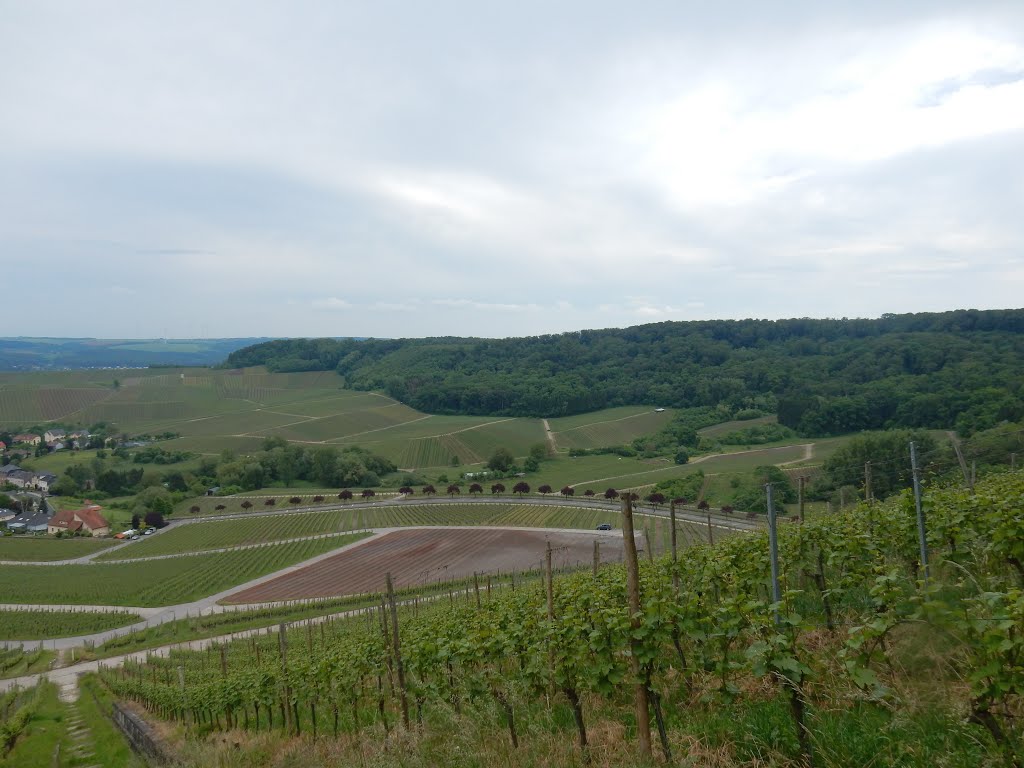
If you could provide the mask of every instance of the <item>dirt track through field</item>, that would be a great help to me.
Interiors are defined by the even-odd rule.
[[[396,588],[418,586],[425,583],[471,577],[475,572],[493,574],[542,568],[547,541],[553,546],[553,566],[557,568],[591,562],[595,538],[601,542],[601,558],[603,562],[619,561],[622,553],[622,534],[579,533],[500,529],[430,528],[392,532],[352,549],[225,598],[223,602],[246,603],[346,595],[381,590],[386,572],[391,571]]]

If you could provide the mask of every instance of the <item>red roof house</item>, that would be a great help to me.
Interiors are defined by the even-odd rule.
[[[101,508],[97,505],[92,505],[78,510],[62,510],[51,517],[48,524],[48,533],[53,534],[61,531],[73,533],[80,532],[87,532],[95,536],[107,536],[110,531],[109,522],[98,512]]]

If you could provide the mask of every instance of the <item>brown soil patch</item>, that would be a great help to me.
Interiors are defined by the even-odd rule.
[[[555,568],[591,563],[594,539],[601,541],[601,560],[607,562],[621,560],[623,546],[621,537],[581,533],[468,528],[448,529],[414,529],[397,531],[369,540],[364,544],[230,596],[223,602],[242,603],[339,596],[383,590],[385,573],[391,572],[395,587],[400,588],[470,577],[475,573],[496,575],[542,568],[548,540],[554,549],[553,564]]]

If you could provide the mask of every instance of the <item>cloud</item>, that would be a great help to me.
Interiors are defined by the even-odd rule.
[[[311,302],[311,306],[315,309],[320,310],[335,311],[348,310],[354,307],[348,301],[335,297],[327,297],[329,298],[316,299]]]
[[[46,1],[8,7],[0,31],[0,263],[10,284],[26,284],[44,273],[53,308],[40,317],[29,294],[14,291],[7,300],[14,334],[122,336],[126,310],[138,335],[314,335],[421,336],[446,334],[515,335],[699,317],[861,316],[893,311],[1019,305],[1024,196],[1024,5],[998,2],[792,3],[780,8],[739,0],[718,4],[642,2],[628,13],[612,3],[524,3],[487,8],[447,2],[406,8],[399,23],[386,7],[311,2],[301,14],[273,5],[186,3],[187,12],[103,1],[54,13]],[[119,296],[83,316],[74,309],[90,290]]]

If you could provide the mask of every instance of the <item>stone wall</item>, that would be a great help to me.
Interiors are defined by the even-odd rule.
[[[149,761],[159,763],[167,763],[171,762],[169,755],[159,738],[147,722],[117,701],[113,705],[112,717],[115,723],[124,734],[134,750],[145,757]]]

